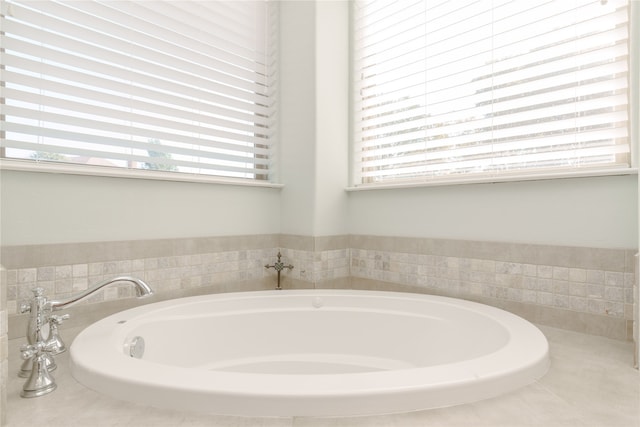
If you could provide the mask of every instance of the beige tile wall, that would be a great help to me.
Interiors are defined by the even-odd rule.
[[[78,326],[117,311],[139,304],[183,296],[239,290],[275,289],[277,274],[273,269],[266,269],[264,265],[275,263],[278,250],[283,251],[283,261],[295,265],[294,270],[282,272],[282,285],[286,288],[313,287],[319,281],[349,278],[348,250],[325,245],[325,250],[315,251],[316,239],[322,244],[322,239],[300,236],[261,235],[148,241],[113,242],[7,247],[2,248],[2,260],[7,265],[6,280],[3,287],[7,295],[5,312],[10,316],[9,338],[24,336],[28,316],[19,313],[21,303],[30,298],[35,287],[44,287],[46,296],[52,299],[62,299],[81,292],[105,279],[127,274],[144,279],[154,290],[155,294],[150,300],[133,300],[134,291],[130,284],[124,282],[106,287],[68,310],[73,316],[66,326]],[[348,241],[344,237],[330,240],[340,243]],[[293,249],[282,247],[281,241],[290,244]]]
[[[377,282],[394,283],[412,290],[474,300],[506,308],[539,323],[623,339],[632,339],[636,283],[634,250],[599,249],[521,244],[364,236],[351,236],[350,247],[351,255],[350,276],[370,285]]]
[[[633,274],[624,272],[498,261],[473,258],[465,258],[352,249],[351,271],[354,276],[439,290],[446,290],[453,296],[478,296],[567,309],[575,311],[629,319],[633,319]]]
[[[639,274],[640,270],[639,266],[640,258],[640,254],[636,254],[635,257],[634,267],[635,279],[636,282],[634,288],[634,304],[633,331],[633,340],[635,341],[634,362],[634,367],[638,370],[640,363],[640,321],[639,317],[640,315],[640,311],[638,308],[638,304],[640,304],[640,281]]]
[[[168,291],[231,283],[248,280],[258,281],[265,275],[264,262],[273,257],[274,249],[262,249],[238,250],[181,255],[177,255],[110,261],[104,261],[36,267],[26,267],[7,270],[8,312],[14,315],[19,309],[19,302],[29,298],[34,287],[43,287],[48,297],[63,298],[84,291],[90,286],[105,279],[120,275],[131,275],[145,280],[158,292],[162,293]],[[132,297],[134,295],[133,288],[128,284],[120,284],[108,287],[88,298],[87,303],[93,303]]]
[[[268,287],[270,277],[262,266],[276,255],[279,235],[257,235],[191,239],[173,239],[121,242],[111,242],[3,247],[1,255],[7,271],[5,290],[7,294],[7,311],[9,315],[9,338],[23,335],[27,317],[18,313],[20,303],[31,296],[31,290],[35,287],[44,287],[47,297],[59,299],[78,293],[105,279],[120,275],[132,275],[146,280],[155,291],[155,295],[148,301],[153,301],[208,292],[224,292],[230,288],[245,289],[259,289]],[[108,287],[70,309],[73,318],[67,323],[77,325],[94,320],[91,314],[104,315],[144,302],[133,299],[133,287],[124,283]]]
[[[353,235],[349,236],[331,236],[261,235],[148,241],[91,243],[2,248],[3,261],[7,267],[5,286],[10,337],[21,335],[27,317],[18,314],[20,302],[31,296],[31,289],[37,286],[44,287],[49,298],[62,298],[82,291],[92,284],[117,275],[133,275],[145,279],[156,290],[155,300],[203,293],[239,290],[270,289],[275,286],[276,272],[263,266],[273,264],[280,249],[285,263],[294,265],[294,269],[282,273],[282,285],[286,288],[333,287],[362,287],[431,293],[476,300],[511,310],[535,322],[622,339],[632,339],[634,319],[635,251],[501,243]],[[140,303],[132,300],[133,290],[128,284],[122,284],[106,288],[85,301],[83,305],[107,307],[115,311]],[[78,308],[79,316],[84,319],[82,308]],[[84,309],[88,313],[103,312]]]
[[[7,393],[8,373],[8,313],[6,307],[7,298],[6,271],[3,266],[0,265],[0,427],[6,424]]]

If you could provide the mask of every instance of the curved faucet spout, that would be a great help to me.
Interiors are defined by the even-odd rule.
[[[152,295],[153,293],[152,289],[142,280],[134,277],[126,276],[118,276],[120,277],[111,278],[104,281],[100,282],[81,293],[62,300],[50,300],[45,303],[45,308],[54,311],[64,309],[71,306],[90,295],[108,285],[118,282],[131,282],[135,287],[136,291],[136,295],[138,298],[145,297]]]

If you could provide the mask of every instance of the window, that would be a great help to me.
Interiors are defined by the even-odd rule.
[[[178,2],[156,1],[29,1],[8,0],[2,2],[2,157],[43,164],[57,162],[260,180],[269,180],[275,133],[275,124],[277,5],[267,1],[192,1]]]
[[[623,0],[540,0],[520,1],[498,0],[436,0],[364,1],[356,0],[352,9],[353,100],[353,185],[360,185],[505,176],[525,173],[547,173],[630,167],[630,146],[628,130],[628,26],[629,4]]]

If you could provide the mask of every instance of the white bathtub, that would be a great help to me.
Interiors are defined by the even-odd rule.
[[[72,376],[87,387],[117,398],[164,408],[246,416],[341,416],[402,412],[461,404],[499,395],[534,382],[546,373],[549,367],[548,344],[541,331],[524,319],[493,307],[456,299],[404,293],[339,290],[288,290],[207,295],[161,302],[124,311],[94,323],[77,336],[70,348]],[[145,346],[142,358],[130,356],[134,337],[143,337]],[[142,345],[132,348],[142,354]]]

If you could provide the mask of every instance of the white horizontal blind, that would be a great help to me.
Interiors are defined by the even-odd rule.
[[[262,1],[29,1],[8,0],[2,2],[2,119],[4,157],[39,161],[50,161],[191,173],[262,180],[269,179],[272,147],[275,135],[275,100],[277,14],[276,5]]]
[[[524,171],[550,172],[577,168],[630,167],[628,125],[628,1],[622,0],[430,0],[364,1],[356,0],[352,11],[354,88],[353,95],[354,185],[406,180],[414,181],[466,176],[495,176]]]

